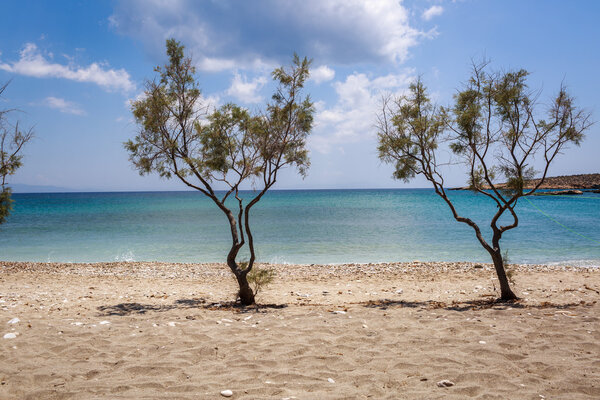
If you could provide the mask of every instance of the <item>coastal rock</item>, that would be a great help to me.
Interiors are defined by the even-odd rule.
[[[220,392],[221,396],[226,397],[231,397],[233,396],[233,392],[230,390],[224,390]]]
[[[563,191],[558,191],[544,192],[534,193],[534,196],[539,196],[558,195],[579,195],[583,194],[583,191],[579,190],[561,190]]]
[[[600,189],[600,173],[596,173],[592,174],[585,174],[550,177],[546,177],[544,182],[540,187],[540,189],[558,189],[562,190],[567,189]],[[539,179],[534,179],[525,181],[524,188],[529,189],[533,188],[539,183]],[[452,188],[451,190],[470,190],[469,187]],[[505,182],[494,185],[498,188],[502,188],[506,186]],[[490,189],[486,185],[483,189]]]
[[[440,387],[450,387],[455,385],[452,381],[446,380],[442,380],[438,382],[437,381],[437,386]]]

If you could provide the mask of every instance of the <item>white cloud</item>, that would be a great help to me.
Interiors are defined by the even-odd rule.
[[[230,86],[225,93],[245,103],[257,103],[262,101],[262,96],[258,93],[267,82],[267,78],[260,76],[248,81],[246,77],[236,72],[232,80],[231,86]]]
[[[315,83],[319,84],[323,82],[332,80],[335,75],[335,71],[327,66],[326,65],[322,65],[310,71],[310,79],[314,81]]]
[[[76,103],[70,102],[64,99],[50,96],[45,99],[42,103],[44,105],[51,108],[56,109],[63,113],[78,115],[86,115],[86,112],[82,109]]]
[[[350,142],[357,142],[374,136],[375,130],[374,126],[382,95],[389,93],[399,94],[408,87],[409,82],[414,78],[414,70],[407,70],[402,74],[393,74],[372,78],[362,73],[355,73],[347,77],[345,81],[334,82],[334,87],[338,96],[336,104],[330,108],[326,108],[323,102],[316,103],[315,133],[310,137],[309,142],[312,149],[325,154],[329,153],[334,146]]]
[[[123,69],[116,70],[107,68],[99,63],[93,63],[84,67],[70,64],[64,65],[52,62],[42,55],[35,44],[28,42],[20,53],[20,57],[18,61],[10,63],[0,63],[0,70],[4,70],[10,72],[22,75],[40,78],[61,78],[81,82],[94,83],[107,90],[117,90],[128,91],[132,90],[136,87],[131,80],[129,74]]]
[[[122,0],[117,2],[113,14],[109,19],[110,25],[120,33],[139,39],[154,56],[163,57],[165,39],[172,37],[183,41],[193,55],[199,68],[206,71],[215,71],[256,68],[267,65],[278,65],[289,60],[294,50],[300,54],[316,59],[319,63],[340,64],[350,64],[356,62],[402,62],[408,57],[410,48],[418,44],[419,40],[429,35],[412,27],[409,20],[409,12],[399,0],[306,0],[302,2],[287,0],[266,0],[251,2],[228,0],[199,2],[192,0]]]
[[[444,10],[443,7],[438,5],[434,5],[427,9],[422,13],[422,18],[427,21],[428,21],[437,16],[443,15],[442,14]]]

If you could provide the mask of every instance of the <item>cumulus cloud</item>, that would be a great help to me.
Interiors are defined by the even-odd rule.
[[[407,88],[409,83],[414,77],[414,71],[408,69],[402,73],[370,78],[364,73],[355,73],[349,76],[343,81],[338,81],[333,84],[338,98],[334,107],[326,108],[324,103],[316,103],[317,112],[315,120],[315,132],[310,139],[311,149],[325,154],[329,153],[334,145],[354,142],[373,137],[375,130],[374,126],[375,118],[379,108],[382,94],[393,93],[398,94]]]
[[[45,99],[42,104],[52,109],[56,109],[62,113],[77,115],[86,115],[86,112],[82,109],[75,103],[68,101],[64,99],[50,96]]]
[[[232,80],[231,86],[227,89],[226,94],[227,94],[245,103],[257,103],[262,101],[262,96],[258,93],[267,82],[267,78],[261,76],[248,81],[246,77],[236,72]]]
[[[443,12],[444,11],[443,7],[438,5],[434,5],[425,10],[422,14],[422,18],[427,21],[428,21],[437,16],[440,16]]]
[[[65,65],[52,62],[40,52],[36,45],[32,43],[27,43],[21,51],[19,60],[11,63],[0,63],[0,70],[22,75],[40,78],[61,78],[81,82],[93,83],[101,87],[106,90],[116,90],[129,91],[135,88],[129,74],[123,69],[109,69],[104,65],[97,63],[93,63],[87,66],[79,66],[71,64]],[[49,58],[53,58],[50,53]]]
[[[327,66],[326,65],[322,65],[310,71],[310,79],[314,81],[315,83],[319,84],[323,82],[332,80],[335,75],[335,71]]]
[[[109,22],[117,32],[141,40],[154,56],[161,56],[164,52],[164,40],[171,37],[181,40],[192,52],[201,70],[214,71],[261,67],[267,65],[278,65],[288,60],[294,51],[325,63],[336,64],[350,64],[356,62],[402,62],[408,57],[410,48],[418,44],[419,40],[428,35],[410,26],[409,12],[399,0],[375,0],[371,1],[355,0],[307,0],[300,2],[289,0],[267,0],[252,2],[230,0],[214,1],[172,0],[120,0],[116,5]]]

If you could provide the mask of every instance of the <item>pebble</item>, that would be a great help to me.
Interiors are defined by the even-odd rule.
[[[219,393],[224,397],[231,397],[233,396],[233,392],[230,390],[224,390]]]
[[[338,310],[336,310],[331,313],[338,314],[346,314],[346,311]]]
[[[7,333],[2,337],[5,339],[13,339],[17,337],[17,334],[15,333]]]
[[[335,383],[335,380],[331,378],[329,378],[327,379],[329,383]]]
[[[102,321],[98,324],[103,325],[110,324],[110,321],[103,320],[105,321]]]
[[[168,324],[167,325],[172,327],[176,326],[176,323],[174,322],[168,322]]]
[[[478,342],[480,343],[478,344],[486,344],[486,342],[482,340]]]
[[[448,380],[442,380],[438,382],[437,381],[437,386],[440,387],[450,387],[455,385],[454,383]]]
[[[21,321],[20,320],[20,319],[15,317],[8,321],[8,324],[15,324]]]
[[[403,292],[403,290],[402,289],[398,289],[397,291],[396,289],[396,294],[402,294]]]

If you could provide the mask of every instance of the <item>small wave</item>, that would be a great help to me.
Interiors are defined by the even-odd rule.
[[[568,266],[583,267],[587,267],[600,268],[600,260],[568,260],[564,261],[555,262],[545,263],[550,266]]]
[[[288,261],[282,256],[273,256],[265,260],[270,264],[289,265],[290,265],[293,264]]]
[[[115,256],[115,261],[120,262],[130,262],[135,261],[135,257],[134,253],[130,250],[127,251],[119,255]]]

